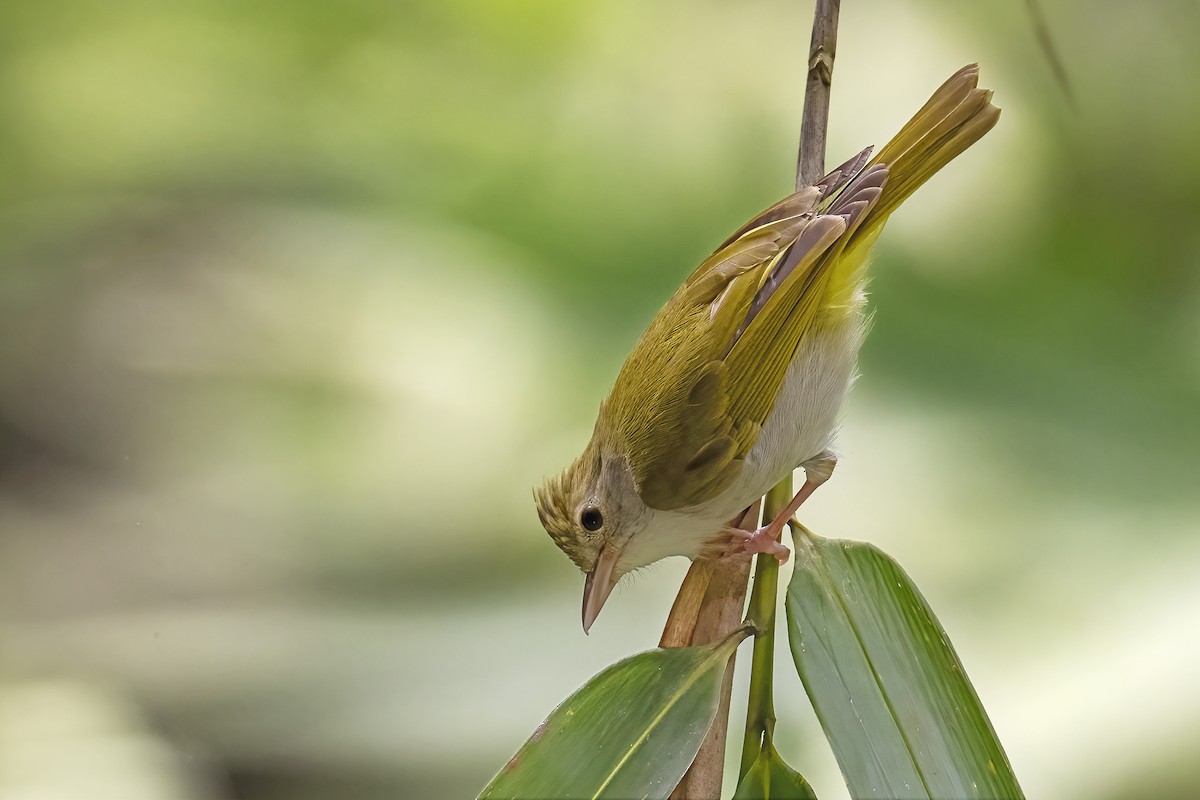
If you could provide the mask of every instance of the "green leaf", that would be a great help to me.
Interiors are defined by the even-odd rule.
[[[737,787],[733,800],[816,800],[816,795],[805,779],[782,760],[772,745],[768,743],[758,755],[750,769]]]
[[[601,672],[554,710],[480,795],[480,800],[594,798],[667,798],[691,764],[716,713],[724,667],[739,642],[752,632],[744,626],[721,642],[709,646],[651,650],[620,661]]]
[[[805,531],[796,537],[796,563],[786,600],[790,643],[796,666],[845,777],[853,798],[1020,798],[1024,797],[988,718],[945,633],[922,596],[896,562],[876,548],[866,544],[822,539]]]

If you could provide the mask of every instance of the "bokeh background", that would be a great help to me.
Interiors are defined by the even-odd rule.
[[[685,563],[662,563],[620,589],[588,638],[578,628],[580,577],[538,527],[529,488],[583,447],[599,401],[647,320],[690,268],[745,219],[790,189],[811,9],[809,2],[462,0],[406,2],[51,0],[0,5],[0,798],[7,800],[310,800],[472,797],[554,704],[607,663],[655,643]],[[1189,3],[1043,2],[1075,99],[1056,84],[1023,1],[845,0],[832,107],[830,163],[887,138],[957,66],[978,60],[1004,114],[997,129],[914,198],[892,221],[874,264],[875,325],[846,417],[838,476],[805,507],[805,522],[824,535],[873,540],[904,563],[948,628],[1030,797],[1193,798],[1200,775],[1200,491],[1200,157],[1199,8]],[[779,747],[826,798],[845,797],[835,766],[781,646]]]

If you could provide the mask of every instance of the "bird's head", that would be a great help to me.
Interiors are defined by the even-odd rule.
[[[638,494],[633,475],[625,458],[607,453],[593,440],[584,453],[559,475],[549,479],[533,493],[541,522],[556,544],[586,574],[582,613],[584,631],[588,631],[619,578],[629,570],[644,565],[631,558],[629,543],[647,524],[651,515]]]

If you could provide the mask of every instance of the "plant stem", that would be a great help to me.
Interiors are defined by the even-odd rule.
[[[837,30],[841,0],[817,0],[811,37],[795,186],[798,190],[814,184],[826,173],[824,167],[831,84],[836,52]]]
[[[758,554],[756,561],[756,567],[747,618],[757,629],[753,649],[746,724],[739,775],[739,781],[746,775],[764,744],[772,740],[775,721],[773,702],[773,677],[775,621],[778,586],[779,563],[772,554]],[[792,480],[788,477],[775,486],[768,494],[764,506],[764,521],[772,519],[784,509],[792,496]]]
[[[678,592],[666,622],[659,644],[660,648],[685,647],[691,644],[701,607],[710,584],[716,562],[708,560],[694,560],[691,565]]]
[[[722,639],[738,628],[745,604],[750,562],[744,557],[735,555],[716,560],[695,562],[685,578],[667,621],[660,646],[698,645]],[[720,797],[729,719],[729,711],[736,651],[730,655],[723,678],[717,714],[692,764],[671,795],[672,800],[703,799]],[[761,502],[755,502],[735,524],[751,531],[757,526]]]

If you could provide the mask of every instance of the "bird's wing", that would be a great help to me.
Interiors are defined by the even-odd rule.
[[[616,437],[613,448],[628,455],[641,498],[651,507],[670,510],[698,504],[719,494],[736,478],[742,461],[756,441],[798,345],[818,309],[821,292],[820,269],[878,191],[854,201],[842,202],[861,182],[864,172],[828,203],[829,184],[804,189],[760,214],[700,265],[661,310],[630,355],[601,411],[597,430]]]
[[[660,312],[631,355],[602,409],[596,433],[618,439],[610,444],[627,455],[643,500],[653,508],[672,509],[703,503],[731,484],[770,412],[799,343],[821,323],[821,309],[836,309],[849,303],[868,250],[890,212],[929,177],[991,129],[998,117],[989,90],[978,88],[978,65],[967,65],[946,81],[872,162],[866,150],[833,171],[819,183],[782,200],[743,226],[694,272]]]
[[[822,210],[802,233],[787,255],[769,275],[748,308],[746,317],[725,359],[730,381],[730,399],[728,413],[735,418],[764,421],[772,408],[784,376],[802,339],[811,333],[827,303],[828,280],[848,241],[879,199],[889,174],[885,164],[873,164],[847,180],[835,179],[829,184],[841,189],[835,196],[823,198]]]

